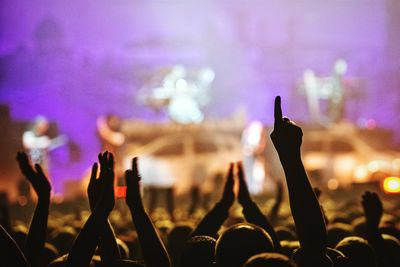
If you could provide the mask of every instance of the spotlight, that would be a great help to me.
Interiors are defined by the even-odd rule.
[[[400,178],[392,176],[393,177],[388,177],[383,180],[383,189],[385,193],[392,194],[396,194],[400,193]]]

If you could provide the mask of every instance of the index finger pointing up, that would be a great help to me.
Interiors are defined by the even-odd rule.
[[[281,99],[281,97],[280,96],[276,96],[275,100],[274,111],[274,125],[275,127],[280,124],[283,120],[282,119]]]

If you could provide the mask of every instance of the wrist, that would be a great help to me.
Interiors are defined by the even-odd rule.
[[[38,203],[47,204],[51,203],[50,202],[50,194],[46,195],[39,196],[41,195],[38,196]]]
[[[244,200],[240,201],[240,203],[244,210],[245,209],[247,208],[250,207],[255,204],[251,199],[247,199],[249,200],[242,201]]]
[[[369,230],[372,229],[378,229],[379,227],[379,221],[366,219],[366,226]]]
[[[302,160],[301,159],[301,154],[300,150],[296,150],[290,152],[280,153],[278,154],[283,167],[284,168],[288,166],[292,166],[295,164],[301,164]]]
[[[285,159],[297,159],[301,158],[301,152],[300,148],[296,148],[288,151],[279,151],[278,154],[280,158]]]
[[[221,200],[216,204],[226,210],[229,210],[233,203],[234,202],[223,201],[225,200]]]
[[[143,209],[144,211],[144,207],[142,201],[129,201],[127,200],[126,202],[128,207],[131,209],[135,209],[135,210],[139,209]]]

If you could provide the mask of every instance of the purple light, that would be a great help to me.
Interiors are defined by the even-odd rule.
[[[126,118],[140,118],[159,121],[163,117],[136,103],[135,96],[148,74],[160,67],[181,64],[192,66],[210,66],[215,72],[211,103],[206,110],[206,116],[222,117],[228,116],[241,107],[245,108],[249,118],[271,123],[273,97],[278,94],[287,100],[285,110],[294,116],[294,120],[307,121],[306,99],[294,89],[305,68],[312,68],[318,76],[330,75],[336,58],[345,58],[348,63],[348,76],[362,76],[367,82],[359,97],[347,98],[347,118],[355,123],[361,117],[377,119],[375,124],[393,128],[394,114],[398,114],[400,80],[398,74],[400,41],[392,34],[399,24],[400,5],[390,7],[387,1],[367,1],[363,0],[322,2],[317,0],[295,2],[288,0],[277,3],[270,1],[221,1],[120,1],[93,1],[3,0],[0,13],[0,103],[10,106],[12,119],[29,121],[41,113],[58,124],[60,132],[67,135],[80,151],[79,162],[69,162],[66,148],[53,152],[53,166],[51,171],[57,190],[61,190],[63,182],[68,179],[80,179],[95,159],[100,147],[96,132],[95,120],[99,116],[111,112]]]

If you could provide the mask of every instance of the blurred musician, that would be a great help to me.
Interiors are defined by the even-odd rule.
[[[97,125],[98,133],[100,137],[102,144],[102,149],[103,151],[107,150],[115,155],[118,154],[118,148],[122,146],[125,142],[125,138],[124,134],[120,132],[121,126],[121,119],[117,116],[113,114],[109,114],[104,117],[99,117],[97,120]]]
[[[116,115],[112,114],[107,114],[109,115],[99,117],[97,120],[97,129],[101,142],[102,151],[108,151],[112,153],[115,157],[115,172],[117,177],[121,177],[122,173],[122,169],[120,157],[120,149],[125,142],[125,137],[121,130],[122,123],[121,118]]]
[[[245,128],[242,134],[243,160],[244,167],[246,171],[246,176],[249,190],[251,194],[261,194],[263,191],[265,176],[265,158],[266,136],[266,131],[262,123],[258,121],[253,121],[249,126]]]
[[[50,126],[48,120],[43,116],[36,117],[32,127],[23,133],[23,147],[27,150],[33,164],[41,164],[42,168],[46,170],[48,167],[49,161],[48,156],[48,152],[60,146],[66,144],[67,140],[66,136],[62,135],[58,136],[54,138],[50,138],[47,134],[47,132]]]

